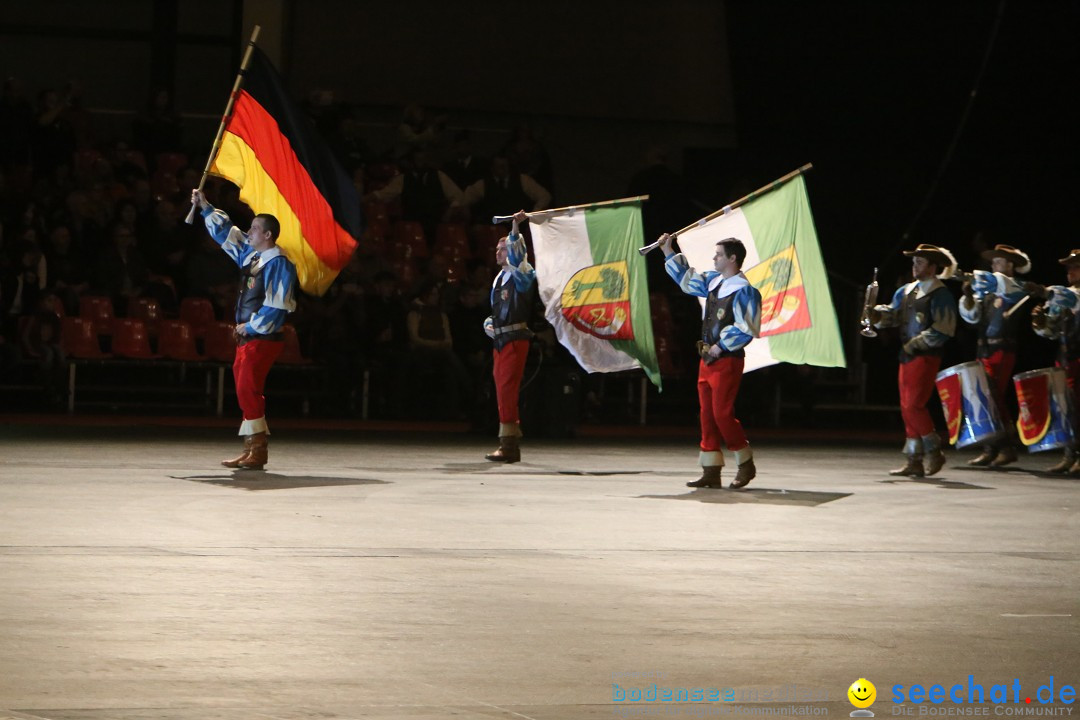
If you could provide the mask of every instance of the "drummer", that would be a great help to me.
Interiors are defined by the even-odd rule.
[[[1048,470],[1053,473],[1080,476],[1080,429],[1077,422],[1077,411],[1080,407],[1080,249],[1073,249],[1068,256],[1059,260],[1066,270],[1068,286],[1051,286],[1040,293],[1048,298],[1044,304],[1033,310],[1031,317],[1033,330],[1039,335],[1059,342],[1059,350],[1056,365],[1066,370],[1072,403],[1069,413],[1073,426],[1073,441],[1066,449],[1062,461]]]
[[[1018,440],[1014,424],[1006,402],[1008,389],[1016,362],[1017,342],[1020,315],[1012,311],[1027,293],[1015,275],[1030,272],[1032,262],[1026,253],[1010,245],[998,244],[993,249],[982,252],[983,258],[990,261],[991,272],[976,270],[971,279],[965,281],[959,307],[960,318],[977,328],[976,357],[986,372],[999,414],[1007,430],[1007,437],[984,445],[982,453],[967,463],[973,466],[1001,467],[1016,461]]]
[[[933,393],[945,343],[956,334],[957,312],[955,299],[941,281],[955,274],[957,265],[954,256],[945,248],[928,244],[920,244],[913,250],[903,252],[911,258],[914,281],[897,289],[890,304],[876,306],[870,318],[877,328],[899,327],[902,343],[898,379],[902,415],[905,425],[906,439],[903,451],[908,460],[903,467],[890,471],[889,475],[919,477],[936,474],[945,464],[941,438],[935,430],[927,405]]]

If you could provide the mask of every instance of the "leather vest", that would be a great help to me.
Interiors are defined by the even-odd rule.
[[[242,269],[239,293],[236,309],[236,324],[247,323],[251,318],[263,305],[265,301],[265,279],[264,274],[265,266],[258,267],[258,260],[254,259]],[[279,331],[268,335],[248,336],[244,337],[237,343],[241,345],[248,341],[256,339],[265,340],[283,340],[283,333]]]
[[[932,326],[934,322],[931,311],[931,300],[939,293],[944,293],[949,296],[947,300],[952,301],[952,297],[947,288],[941,286],[917,299],[918,290],[917,286],[904,297],[902,308],[903,312],[903,321],[900,326],[901,342],[905,343]],[[941,356],[945,350],[942,346],[937,348],[920,349],[917,355],[922,356],[932,355]],[[901,358],[902,362],[907,354],[901,351]]]
[[[738,292],[731,293],[722,298],[717,297],[720,284],[714,291],[710,292],[707,298],[701,333],[701,340],[710,345],[717,344],[723,329],[734,324],[735,320],[734,305],[735,298]],[[718,357],[745,357],[745,351],[741,348],[733,352],[722,350]],[[706,362],[711,365],[712,360]]]
[[[495,349],[499,350],[508,343],[516,340],[532,338],[532,333],[526,325],[532,311],[532,302],[535,286],[524,292],[518,291],[512,277],[504,283],[494,285],[491,294],[492,318],[495,335],[493,339]],[[500,330],[519,324],[523,327],[500,332]]]
[[[508,178],[505,189],[500,181],[489,175],[484,182],[484,197],[479,211],[473,215],[485,219],[497,215],[503,215],[515,212],[521,209],[532,209],[533,202],[521,187],[521,174],[511,173]]]
[[[401,199],[402,216],[404,220],[422,222],[441,217],[445,203],[444,193],[437,172],[432,170],[418,173],[408,172],[404,175]]]
[[[1012,353],[1016,352],[1020,315],[1016,313],[1009,317],[1004,317],[1010,306],[1006,306],[1003,299],[997,295],[987,295],[981,301],[981,311],[980,320],[977,327],[977,358],[986,358],[1001,350]]]

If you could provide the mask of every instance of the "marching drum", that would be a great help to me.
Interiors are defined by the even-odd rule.
[[[1017,374],[1013,378],[1019,404],[1019,418],[1016,424],[1020,439],[1031,453],[1066,447],[1074,437],[1071,419],[1072,409],[1070,403],[1066,372],[1061,368],[1046,368]]]
[[[991,391],[985,370],[980,362],[967,362],[939,372],[936,377],[936,385],[943,407],[949,435],[949,442],[960,448],[975,444],[992,442],[1004,435],[1005,429]]]

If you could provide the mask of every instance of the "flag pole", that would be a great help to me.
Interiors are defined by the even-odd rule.
[[[715,218],[728,213],[737,208],[775,189],[794,178],[808,171],[813,167],[811,163],[807,163],[799,168],[756,190],[691,224],[670,235],[674,238],[690,230],[703,225]],[[649,245],[639,249],[639,253],[644,255],[659,246],[659,240]]]
[[[641,196],[630,197],[587,204],[581,205],[575,205],[531,212],[526,214],[527,218],[543,215],[581,210],[587,210],[599,207],[621,204],[626,204],[645,201],[649,199],[650,195],[639,195]],[[510,221],[514,218],[512,214],[507,216],[494,216],[492,219],[493,224]]]
[[[244,74],[246,70],[256,43],[261,28],[256,23],[250,38],[231,92],[220,124],[197,189],[202,191],[212,165],[220,148],[221,142],[227,122],[232,113],[236,98],[241,88]],[[192,203],[192,207],[185,219],[186,224],[193,224],[197,204]]]

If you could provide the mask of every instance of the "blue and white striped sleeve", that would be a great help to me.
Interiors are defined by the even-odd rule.
[[[880,319],[873,325],[878,328],[884,328],[895,327],[899,325],[901,320],[900,313],[907,286],[902,286],[895,291],[895,293],[889,305],[882,304],[878,305],[874,308],[880,315]]]
[[[247,243],[245,234],[233,225],[228,215],[222,211],[214,209],[211,205],[202,211],[205,225],[212,238],[238,266],[243,267],[247,257],[255,251]]]
[[[745,347],[752,340],[760,335],[761,306],[762,302],[760,292],[752,286],[748,285],[737,292],[733,302],[733,310],[735,317],[733,324],[725,327],[721,330],[718,343],[723,350],[733,352]]]
[[[970,298],[963,296],[959,303],[959,314],[962,319],[969,324],[973,325],[977,325],[981,318],[982,305],[974,298]],[[967,305],[970,301],[970,307]]]
[[[296,309],[295,291],[297,284],[296,267],[283,256],[278,256],[268,261],[263,269],[265,292],[264,304],[252,316],[246,325],[249,334],[269,335],[279,331],[286,321],[288,314]]]
[[[536,282],[535,268],[527,260],[527,250],[523,236],[519,233],[512,233],[508,236],[507,245],[508,261],[512,269],[511,275],[517,291],[524,292],[530,289]]]
[[[697,297],[707,297],[709,283],[718,274],[714,271],[708,271],[704,273],[700,273],[690,267],[684,255],[679,253],[666,258],[665,268],[669,275],[679,286],[684,293]]]

